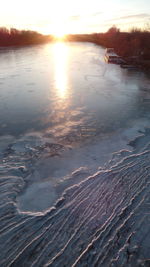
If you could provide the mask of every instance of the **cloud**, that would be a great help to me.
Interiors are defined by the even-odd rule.
[[[92,17],[92,18],[103,14],[103,12],[94,12],[96,13],[92,13],[81,15],[77,15],[71,16],[70,15],[69,20],[76,21],[77,21],[84,18],[84,19],[87,18]]]
[[[142,19],[149,18],[150,16],[150,14],[144,13],[140,13],[142,14],[138,14],[125,16],[120,17],[109,20],[107,21],[125,20],[128,19]]]

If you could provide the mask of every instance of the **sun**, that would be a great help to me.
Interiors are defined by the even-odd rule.
[[[63,40],[65,38],[68,33],[68,28],[66,24],[61,23],[58,21],[54,22],[52,22],[54,23],[49,26],[45,27],[44,31],[42,32],[45,34],[50,34],[55,38],[61,40]]]
[[[60,18],[57,17],[57,20],[55,16],[55,19],[52,24],[51,27],[51,33],[55,38],[59,39],[63,39],[66,35],[68,32],[68,25],[65,21]]]
[[[65,37],[65,33],[61,32],[57,32],[53,34],[55,36],[53,37],[60,38],[61,39]]]

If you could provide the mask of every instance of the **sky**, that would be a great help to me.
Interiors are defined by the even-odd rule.
[[[134,27],[138,27],[142,28],[148,25],[150,26],[150,1],[148,0],[74,0],[6,0],[2,0],[0,11],[0,27],[4,26],[8,28],[13,27],[19,29],[25,29],[34,30],[46,34],[54,34],[58,36],[69,33],[82,33],[105,32],[112,26],[114,25],[122,30],[128,31],[130,29]]]

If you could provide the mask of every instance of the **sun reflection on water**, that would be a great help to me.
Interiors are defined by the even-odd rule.
[[[68,54],[68,48],[66,44],[62,42],[59,42],[54,44],[54,55],[55,75],[55,85],[59,98],[63,99],[66,98],[67,94],[68,82],[67,72]]]

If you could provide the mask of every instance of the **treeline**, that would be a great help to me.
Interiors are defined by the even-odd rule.
[[[14,28],[9,29],[11,30],[6,29],[8,28],[2,27],[0,29],[0,46],[20,46],[27,45],[44,43],[51,40],[52,38],[52,37],[47,35],[43,35],[35,31],[25,30],[18,30]]]
[[[74,42],[72,41],[83,42],[95,42],[95,34],[70,34],[66,36],[65,39],[67,41]]]
[[[117,54],[118,54],[124,58],[133,58],[136,60],[150,60],[150,31],[148,30],[133,29],[129,32],[121,32],[117,27],[113,26],[105,33],[99,33],[80,35],[69,35],[67,39],[67,40],[72,41],[86,41],[95,43],[104,47],[110,48],[113,47]]]
[[[122,32],[117,28],[115,27],[111,27],[106,33],[94,34],[93,37],[95,43],[99,44],[105,47],[113,47],[118,54],[123,57],[129,57],[133,56],[135,57],[139,57],[143,59],[149,59],[150,61],[150,31],[147,30],[133,29],[129,32]]]

